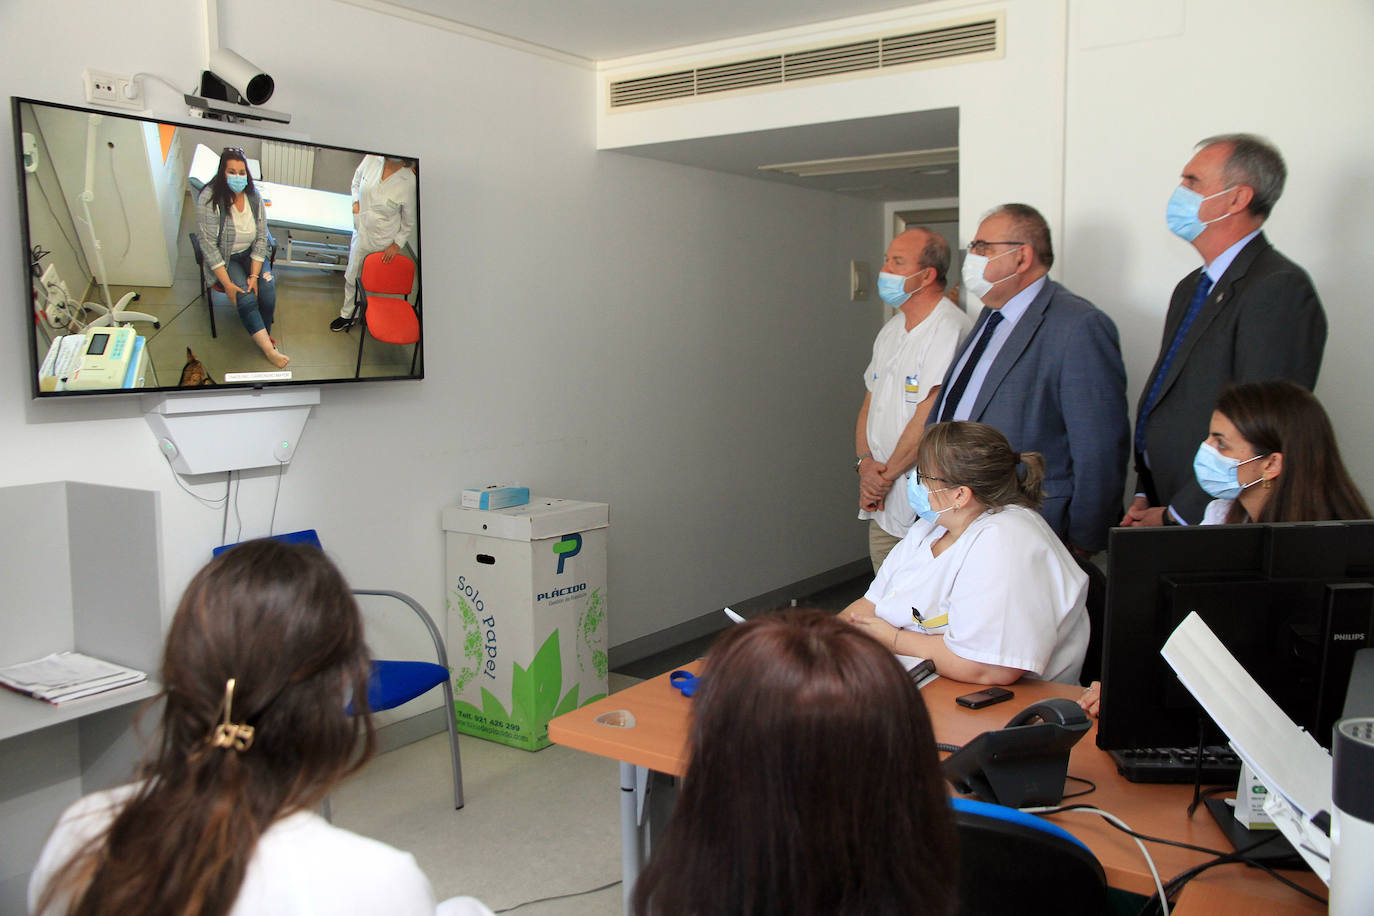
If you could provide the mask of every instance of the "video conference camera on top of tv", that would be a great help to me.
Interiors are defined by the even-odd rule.
[[[209,55],[208,68],[202,74],[198,95],[188,93],[183,96],[187,104],[204,112],[203,117],[234,122],[252,120],[290,123],[292,115],[259,107],[270,99],[275,89],[274,79],[259,67],[230,49],[216,47]]]

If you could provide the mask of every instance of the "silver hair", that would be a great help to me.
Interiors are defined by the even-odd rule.
[[[1286,178],[1286,168],[1283,158],[1275,146],[1264,138],[1249,133],[1232,133],[1209,137],[1196,144],[1199,150],[1218,144],[1230,145],[1231,149],[1222,172],[1228,185],[1244,185],[1252,189],[1253,195],[1248,211],[1261,219],[1266,219],[1282,194]]]

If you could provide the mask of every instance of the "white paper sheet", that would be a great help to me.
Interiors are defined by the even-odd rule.
[[[1197,614],[1191,612],[1160,650],[1181,681],[1227,735],[1236,752],[1270,791],[1265,811],[1323,881],[1330,881],[1330,840],[1308,820],[1320,811],[1331,811],[1331,759],[1329,754],[1278,707],[1236,660]]]

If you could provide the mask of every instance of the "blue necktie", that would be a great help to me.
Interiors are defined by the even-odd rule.
[[[1211,278],[1204,270],[1200,275],[1197,286],[1185,314],[1152,382],[1143,408],[1137,420],[1134,445],[1137,452],[1144,454],[1146,450],[1146,423],[1158,397],[1171,364],[1199,313],[1213,285]]]
[[[945,399],[941,414],[939,418],[941,422],[951,420],[964,394],[974,370],[987,347],[995,329],[1003,319],[1001,311],[992,311],[989,316],[964,365]]]

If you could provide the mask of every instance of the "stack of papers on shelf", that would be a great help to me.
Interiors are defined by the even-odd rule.
[[[18,692],[55,704],[108,691],[144,681],[147,677],[146,673],[74,652],[59,652],[36,660],[0,668],[0,684]]]

